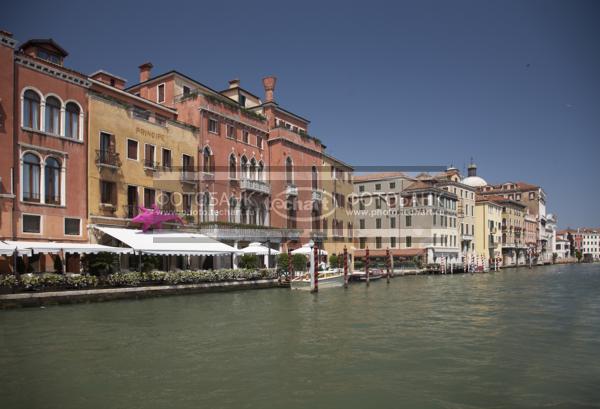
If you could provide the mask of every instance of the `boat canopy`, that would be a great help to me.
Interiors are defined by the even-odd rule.
[[[92,226],[96,229],[118,240],[137,252],[148,254],[163,255],[194,255],[198,256],[219,255],[224,255],[240,252],[236,249],[202,234],[185,232],[177,232],[161,230],[156,230],[144,232],[140,230],[123,228]]]

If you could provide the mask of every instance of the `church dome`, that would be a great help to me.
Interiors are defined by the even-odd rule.
[[[482,178],[478,176],[468,176],[462,180],[462,183],[469,186],[474,187],[482,187],[487,186],[487,182]]]

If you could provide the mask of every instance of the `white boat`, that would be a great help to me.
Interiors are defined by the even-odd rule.
[[[336,287],[340,287],[344,285],[344,275],[337,271],[324,271],[318,273],[318,289],[331,288]],[[294,278],[290,283],[291,289],[304,290],[311,290],[311,282],[309,273],[299,277]]]

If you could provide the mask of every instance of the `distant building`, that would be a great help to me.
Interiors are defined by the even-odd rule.
[[[476,199],[476,232],[475,236],[476,250],[477,255],[488,260],[502,258],[502,212],[503,206],[490,198],[478,195]]]

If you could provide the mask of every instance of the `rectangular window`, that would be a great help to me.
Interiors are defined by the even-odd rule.
[[[366,247],[366,238],[362,237],[358,239],[360,240],[359,241],[360,249],[365,249]]]
[[[159,103],[163,103],[165,100],[165,84],[161,84],[157,86],[157,102]]]
[[[128,139],[127,142],[127,158],[133,160],[138,160],[138,143],[136,140]]]
[[[191,91],[190,87],[184,85],[183,88],[183,93],[184,97],[185,95],[189,95],[191,92]]]
[[[116,182],[110,182],[101,180],[100,183],[101,203],[116,206],[117,202],[116,187]]]
[[[155,145],[145,144],[145,145],[144,167],[153,169],[155,166]]]
[[[434,233],[433,236],[433,246],[436,246],[437,244],[437,234]]]
[[[152,208],[152,206],[156,203],[155,198],[156,200],[156,191],[153,189],[144,188],[144,207],[147,208]]]
[[[390,220],[390,227],[392,228],[396,228],[396,219],[395,217],[391,217]]]
[[[405,218],[405,223],[406,227],[411,227],[412,223],[412,217],[411,215],[407,215]]]
[[[378,196],[375,201],[376,209],[381,209],[381,200]]]
[[[396,246],[396,237],[390,237],[390,247],[395,248]]]
[[[191,194],[184,194],[182,204],[183,210],[186,215],[191,215],[193,195]]]
[[[162,151],[162,166],[166,169],[170,169],[172,166],[172,161],[171,150],[163,148]]]
[[[359,225],[360,229],[365,229],[365,219],[360,219],[359,221]]]
[[[208,120],[208,131],[212,133],[218,134],[218,121],[214,119],[210,118]]]
[[[390,196],[388,203],[389,201],[389,207],[391,208],[395,208],[396,206],[396,197],[392,196],[391,198]]]
[[[258,135],[256,135],[256,146],[260,149],[264,148],[263,147],[263,141],[262,136]]]
[[[376,237],[376,248],[379,249],[382,247],[382,238],[380,237]]]
[[[391,189],[395,189],[396,185],[395,182],[390,182],[389,184],[389,188]]]
[[[376,221],[376,227],[377,229],[381,229],[381,227],[382,223],[381,218],[377,218]]]
[[[243,142],[247,144],[249,143],[249,132],[245,130],[243,132]]]
[[[377,191],[381,190],[381,184],[375,184],[375,190]]]
[[[365,204],[363,200],[361,199],[359,199],[359,210],[365,210]]]
[[[41,233],[41,216],[37,215],[29,215],[23,214],[22,217],[23,229],[23,233]]]
[[[365,188],[365,187],[364,185],[360,185],[359,188],[359,192],[364,192]]]
[[[435,226],[437,221],[437,217],[435,213],[433,216],[433,225]]]
[[[408,248],[412,247],[412,238],[411,236],[407,236],[406,239],[406,247]]]
[[[235,127],[231,126],[233,125],[228,125],[227,128],[227,137],[231,139],[235,139]]]
[[[77,236],[81,235],[80,227],[81,223],[81,220],[76,218],[65,218],[64,221],[64,234],[67,235],[72,235]]]
[[[137,216],[138,212],[138,194],[137,187],[131,185],[127,187],[127,217],[130,218]]]

